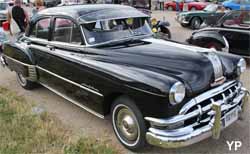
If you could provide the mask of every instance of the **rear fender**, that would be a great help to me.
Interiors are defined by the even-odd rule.
[[[31,81],[37,81],[37,73],[35,67],[35,62],[33,57],[32,59],[32,55],[30,51],[24,43],[16,43],[6,42],[3,47],[3,57],[6,63],[6,65],[9,69],[18,73],[20,73],[25,77],[26,77]]]
[[[220,43],[224,48],[228,46],[228,44],[226,38],[218,33],[219,32],[209,31],[202,31],[200,32],[194,33],[190,39],[187,41],[191,44],[197,45],[199,46],[203,46],[207,44],[209,42],[214,41]]]

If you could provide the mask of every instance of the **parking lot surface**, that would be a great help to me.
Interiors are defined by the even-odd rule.
[[[103,120],[98,118],[74,105],[46,89],[42,87],[38,88],[33,91],[27,91],[23,89],[17,84],[16,80],[15,73],[9,71],[8,69],[0,67],[0,85],[9,89],[15,91],[20,95],[24,96],[29,100],[37,103],[48,111],[54,113],[65,124],[69,127],[71,127],[74,131],[84,135],[94,137],[98,140],[104,141],[119,149],[120,153],[128,154],[133,152],[127,150],[119,143],[114,134],[111,125],[110,118]],[[149,146],[139,153],[160,154],[228,154],[232,153],[241,154],[249,154],[250,148],[250,102],[248,102],[244,115],[244,119],[237,122],[223,131],[219,140],[214,140],[210,138],[198,143],[184,148],[172,149],[164,149],[156,147]],[[181,27],[174,19],[176,12],[169,12],[155,11],[152,16],[162,20],[163,18],[168,21],[169,21],[171,25],[170,28],[172,35],[173,40],[183,42],[192,34],[192,30],[187,29]],[[247,88],[250,89],[250,69],[248,68],[247,72],[243,75],[242,80]],[[243,145],[237,149],[237,151],[233,148],[230,152],[227,142],[231,143],[234,141],[240,141]]]

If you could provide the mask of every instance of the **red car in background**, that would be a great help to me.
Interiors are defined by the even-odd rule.
[[[186,3],[188,6],[188,10],[192,10],[193,11],[198,10],[202,10],[210,3],[202,2],[196,2],[192,0],[184,0],[183,2],[183,0],[179,2],[179,6],[180,10],[183,10],[184,3]],[[176,1],[169,1],[171,2],[166,2],[164,5],[165,9],[167,9],[169,11],[175,11],[176,9]]]

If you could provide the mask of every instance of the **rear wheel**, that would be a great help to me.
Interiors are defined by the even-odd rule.
[[[131,150],[138,150],[144,147],[146,143],[145,134],[146,136],[146,128],[143,117],[141,113],[133,101],[127,97],[123,96],[117,99],[113,104],[111,109],[112,113],[112,123],[114,131],[119,141],[127,148]]]
[[[26,78],[20,73],[16,73],[18,83],[25,89],[30,90],[31,90],[35,88],[37,84],[34,82],[30,81]]]
[[[194,29],[199,29],[201,25],[202,22],[200,18],[196,17],[194,17],[191,21],[191,28]]]

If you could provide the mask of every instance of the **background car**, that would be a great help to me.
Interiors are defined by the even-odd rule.
[[[189,43],[195,45],[207,48],[214,48],[218,50],[240,55],[245,57],[250,58],[250,11],[233,11],[231,12],[230,12],[220,19],[217,25],[213,27],[209,28],[205,28],[195,32],[192,35],[188,40]]]
[[[61,3],[61,0],[44,0],[44,5],[47,7],[52,7],[56,6]]]
[[[217,23],[217,20],[222,17],[225,13],[225,12],[221,6],[220,5],[212,4],[211,4],[207,6],[206,7],[204,10],[198,11],[182,12],[178,14],[176,18],[179,23],[184,27],[189,27],[192,29],[199,29],[201,25],[205,20],[209,20],[210,22],[206,24],[211,25]]]
[[[240,9],[246,10],[250,10],[250,0],[229,0],[222,3],[222,5],[226,8],[232,10],[242,10]]]
[[[183,10],[184,4],[185,3],[187,3],[188,7],[188,10],[192,10],[193,11],[198,10],[202,10],[210,3],[202,2],[196,2],[192,0],[184,0],[184,2],[183,1],[179,3],[179,6],[180,10]],[[176,10],[176,1],[169,1],[171,2],[166,2],[164,5],[165,9],[169,10],[167,11],[172,11]]]
[[[7,20],[7,14],[9,6],[9,3],[5,2],[0,2],[0,25],[2,25],[2,22]]]

